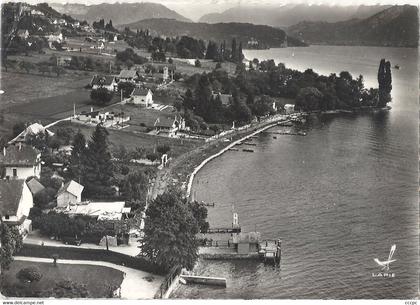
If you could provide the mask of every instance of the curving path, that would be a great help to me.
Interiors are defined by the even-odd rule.
[[[163,280],[162,276],[153,275],[147,272],[142,271],[118,265],[106,262],[100,261],[78,260],[59,259],[57,264],[64,263],[62,264],[97,265],[112,268],[122,271],[124,274],[124,278],[121,287],[121,299],[153,299],[155,294],[158,290]],[[14,260],[48,263],[52,263],[52,259],[48,258],[14,256]],[[149,276],[153,276],[154,280],[149,282],[143,278]]]

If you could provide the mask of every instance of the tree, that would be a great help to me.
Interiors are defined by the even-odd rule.
[[[100,88],[92,90],[90,96],[95,105],[103,106],[107,104],[112,100],[113,96],[113,92],[108,91],[106,88],[100,87]]]
[[[392,85],[391,66],[390,62],[385,60],[386,59],[381,59],[378,71],[379,97],[379,101],[378,106],[382,107],[386,106],[387,103],[391,101],[391,97],[390,94],[392,89]]]
[[[35,69],[35,65],[30,62],[22,61],[20,62],[19,62],[18,66],[21,70],[25,70],[27,74],[28,73],[30,72],[30,71]]]
[[[236,39],[234,39],[236,38],[232,39],[231,50],[231,59],[233,62],[237,62],[238,60],[237,54],[238,56],[236,45]]]
[[[196,201],[193,201],[189,202],[189,208],[191,211],[194,217],[197,221],[199,226],[200,232],[205,233],[209,228],[209,223],[205,220],[207,219],[208,211],[206,207]]]
[[[166,56],[164,52],[162,51],[156,51],[152,52],[151,56],[153,61],[157,61],[164,62],[166,61]]]
[[[197,58],[195,61],[195,67],[201,67],[201,63]]]
[[[199,225],[188,205],[182,198],[181,194],[171,191],[157,196],[155,200],[151,203],[146,212],[146,218],[144,231],[145,235],[141,247],[144,254],[153,262],[167,270],[177,265],[191,269],[198,257],[198,244],[195,236],[199,231]]]
[[[42,277],[42,275],[39,269],[35,266],[31,266],[21,269],[16,275],[16,276],[20,281],[24,283],[28,282],[30,283],[34,282],[38,282]]]
[[[72,140],[73,148],[71,153],[70,164],[70,168],[71,176],[75,179],[80,183],[82,183],[82,178],[85,172],[86,150],[86,139],[79,129]]]
[[[127,98],[130,97],[130,96],[133,91],[135,87],[135,85],[134,84],[130,82],[126,82],[120,81],[118,84],[118,90],[120,93],[122,89],[123,94],[123,98]]]
[[[12,137],[14,138],[19,135],[22,131],[24,131],[26,127],[24,122],[18,122],[14,124],[12,128]]]
[[[127,177],[122,181],[120,190],[123,194],[124,198],[131,207],[132,211],[139,210],[143,210],[145,206],[146,198],[147,194],[148,180],[145,174],[141,171],[137,171],[127,175]]]
[[[85,185],[85,191],[86,195],[100,198],[115,194],[114,193],[111,187],[111,181],[114,175],[113,166],[109,149],[108,137],[109,133],[101,124],[98,124],[95,129],[89,142],[87,151],[86,152],[86,161],[83,181]]]
[[[316,88],[312,87],[307,87],[301,89],[296,99],[295,106],[295,110],[301,110],[306,111],[317,110],[319,109],[319,105],[323,98],[323,94]]]
[[[0,252],[0,270],[7,270],[13,260],[13,255],[21,249],[23,245],[22,237],[19,231],[16,226],[9,226],[3,223],[0,223],[0,239],[1,243]]]
[[[50,68],[47,63],[43,62],[45,63],[40,63],[38,66],[38,70],[43,76],[46,73],[50,74],[51,71]]]
[[[157,148],[157,152],[159,152],[161,154],[166,154],[170,151],[171,147],[169,145],[165,144],[163,145],[158,145]]]

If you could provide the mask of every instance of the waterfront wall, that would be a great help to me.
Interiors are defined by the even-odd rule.
[[[223,154],[231,148],[243,141],[265,130],[273,127],[276,126],[277,122],[285,119],[285,116],[281,115],[279,115],[271,118],[265,122],[263,123],[268,124],[259,128],[255,131],[233,142],[221,150],[217,153],[209,157],[199,164],[194,170],[191,174],[188,182],[186,195],[188,199],[190,197],[193,181],[195,177],[199,170],[204,167],[207,163]]]

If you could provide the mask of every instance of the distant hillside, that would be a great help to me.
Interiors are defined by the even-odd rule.
[[[174,11],[169,9],[163,5],[155,3],[141,2],[143,3],[116,3],[108,4],[104,3],[96,5],[87,6],[82,4],[64,4],[52,3],[49,5],[58,11],[72,16],[77,19],[84,20],[91,22],[102,18],[106,20],[112,19],[114,25],[130,23],[145,19],[154,18],[169,18],[187,22],[192,21]]]
[[[382,5],[363,6],[331,6],[325,5],[289,4],[281,6],[240,6],[229,9],[221,13],[213,13],[202,16],[199,21],[208,23],[235,22],[241,22],[268,25],[276,27],[287,27],[303,21],[313,21],[336,22],[356,18],[363,19],[371,16],[385,9],[391,7]]]
[[[414,6],[404,5],[406,6],[394,6],[363,20],[357,19],[334,23],[318,22],[302,22],[296,25],[289,27],[287,31],[289,35],[297,37],[310,44],[350,45],[388,46],[401,47],[418,47],[418,9]]]
[[[245,48],[248,41],[253,39],[259,41],[260,44],[270,47],[280,47],[284,44],[286,35],[284,31],[279,29],[263,25],[255,25],[247,23],[220,23],[216,24],[200,23],[190,23],[178,21],[171,19],[149,19],[125,25],[120,25],[121,29],[127,26],[132,30],[141,29],[148,29],[154,34],[174,37],[175,36],[181,36],[185,35],[199,39],[208,40],[219,42],[224,40],[229,41],[234,38],[243,43]],[[293,38],[288,39],[288,45],[293,46],[303,46],[304,44]]]

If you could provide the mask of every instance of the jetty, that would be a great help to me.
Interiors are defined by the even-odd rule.
[[[308,133],[301,131],[296,132],[288,131],[275,131],[270,133],[273,133],[271,134],[284,135],[289,135],[306,136],[307,134]]]
[[[242,144],[252,146],[257,146],[257,144],[255,143],[250,143],[246,142]]]

